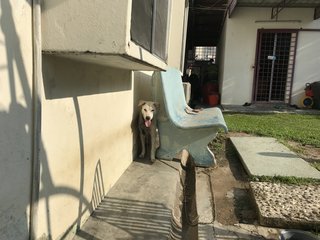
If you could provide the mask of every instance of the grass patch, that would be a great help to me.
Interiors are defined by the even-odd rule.
[[[304,178],[293,177],[285,176],[272,176],[274,177],[266,176],[254,176],[249,179],[251,181],[260,182],[264,182],[279,183],[293,185],[299,185],[314,184],[319,185],[320,183],[320,179]]]
[[[318,170],[319,172],[320,170],[320,162],[315,162],[311,163],[311,165],[312,166]]]
[[[225,133],[224,132],[220,131],[216,138],[211,141],[208,145],[208,147],[214,151],[223,151],[224,149],[225,142],[227,138]]]
[[[228,128],[230,132],[243,132],[256,135],[261,136],[273,137],[281,141],[294,141],[300,143],[304,145],[310,145],[316,147],[320,147],[320,115],[287,114],[285,113],[257,115],[255,114],[231,114],[225,113],[224,118],[227,124]]]

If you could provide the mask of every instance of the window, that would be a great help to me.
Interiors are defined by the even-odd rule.
[[[161,59],[166,60],[167,54],[167,36],[169,4],[169,0],[132,0],[131,25],[131,40],[133,41],[145,49],[161,58]]]
[[[216,57],[216,47],[214,46],[196,46],[194,50],[194,54],[196,62],[197,61],[210,61],[212,58],[213,62],[214,63],[215,63]]]

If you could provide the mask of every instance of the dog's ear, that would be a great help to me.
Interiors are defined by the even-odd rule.
[[[160,103],[156,102],[153,102],[154,107],[157,109],[161,108],[160,107]]]
[[[143,100],[140,100],[138,104],[138,106],[141,106],[145,104],[147,102]]]

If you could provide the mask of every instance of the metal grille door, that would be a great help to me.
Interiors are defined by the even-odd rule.
[[[260,102],[269,102],[273,101],[278,102],[284,102],[289,103],[290,101],[291,89],[293,76],[293,72],[295,53],[297,36],[297,32],[283,32],[261,31],[260,30],[258,38],[258,49],[257,62],[256,64],[257,68],[255,80],[255,101]]]

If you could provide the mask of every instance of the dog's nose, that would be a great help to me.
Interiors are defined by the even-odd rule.
[[[146,116],[146,120],[150,120],[150,116]]]

